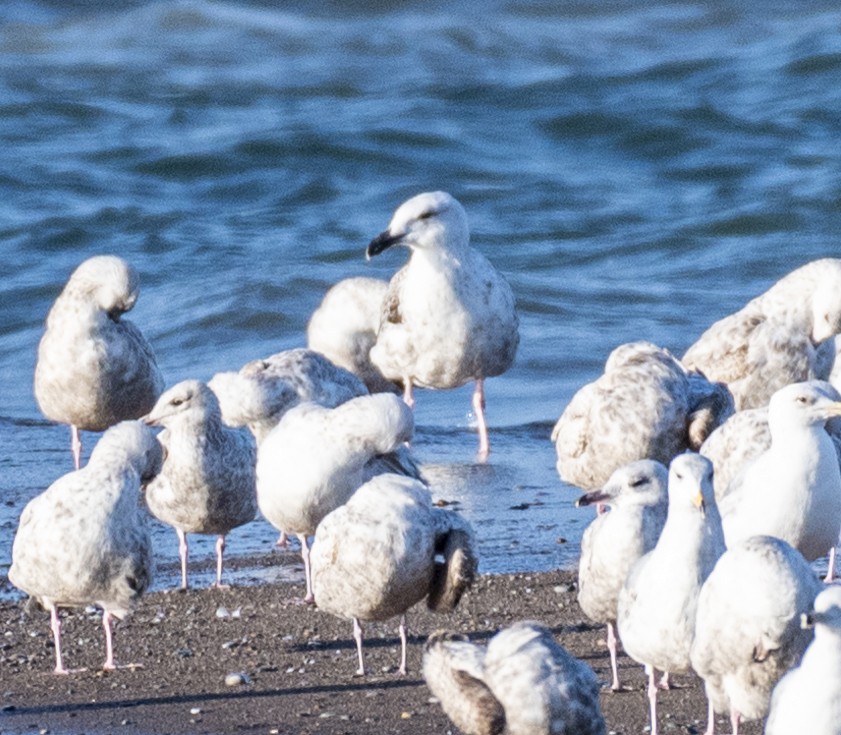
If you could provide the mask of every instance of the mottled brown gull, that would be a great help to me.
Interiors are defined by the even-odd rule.
[[[81,465],[81,444],[79,430],[102,431],[123,420],[135,419],[146,413],[154,404],[164,385],[152,349],[138,328],[122,316],[133,308],[139,293],[138,275],[134,268],[117,256],[105,255],[88,258],[75,270],[47,316],[45,332],[40,341],[34,379],[34,393],[40,409],[48,419],[71,425],[73,457],[76,469]]]
[[[174,528],[178,536],[181,567],[181,589],[187,589],[188,533],[216,534],[216,586],[221,584],[225,536],[233,529],[254,520],[257,510],[255,483],[256,452],[253,438],[243,429],[234,429],[223,424],[217,398],[207,385],[197,380],[187,380],[173,386],[164,393],[144,420],[150,425],[165,427],[158,437],[165,451],[162,472],[146,487],[145,498],[149,509],[155,517]]]
[[[326,516],[317,527],[311,557],[315,602],[320,609],[338,616],[353,619],[359,666],[357,674],[364,674],[361,621],[381,621],[400,616],[401,657],[400,672],[406,674],[406,638],[405,613],[415,604],[425,598],[430,609],[441,613],[453,610],[475,577],[478,561],[474,534],[469,523],[451,510],[433,507],[429,491],[421,481],[394,474],[383,474],[375,477],[359,488],[347,502]]]
[[[687,368],[700,370],[711,380],[726,383],[732,392],[738,410],[766,405],[775,391],[791,383],[816,379],[827,380],[833,363],[819,348],[820,343],[841,332],[841,259],[827,258],[811,262],[791,272],[739,311],[716,322],[687,350],[682,359]]]
[[[814,602],[813,609],[801,619],[801,624],[814,628],[814,638],[805,653],[799,666],[788,672],[780,681],[773,692],[764,735],[841,735],[841,587],[833,585],[821,591]]]
[[[392,394],[376,394],[354,398],[332,409],[312,403],[303,403],[289,410],[260,445],[257,461],[257,498],[262,515],[277,528],[298,536],[304,563],[306,586],[305,602],[314,601],[309,559],[310,553],[308,537],[315,534],[317,526],[326,515],[347,501],[362,484],[377,474],[396,471],[420,479],[419,471],[404,444],[412,439],[414,424],[412,412],[401,399]]]
[[[369,258],[396,244],[406,245],[412,252],[408,263],[391,279],[383,306],[377,341],[370,353],[372,361],[387,379],[404,383],[406,403],[413,405],[412,386],[437,389],[454,388],[475,380],[473,404],[478,426],[480,460],[488,457],[489,445],[484,408],[484,380],[505,373],[513,363],[519,341],[518,322],[513,294],[506,280],[481,253],[470,246],[467,216],[461,204],[449,194],[440,191],[420,194],[403,203],[394,214],[388,228],[369,244],[366,253]]]
[[[690,655],[693,669],[704,679],[709,705],[707,735],[714,735],[714,712],[730,714],[733,735],[738,735],[740,721],[761,719],[767,713],[772,690],[782,675],[799,660],[811,639],[811,631],[804,631],[800,624],[801,615],[808,612],[822,586],[802,555],[781,539],[768,536],[753,536],[727,549],[705,582],[699,597],[694,639]]]
[[[605,735],[606,728],[599,701],[599,683],[594,673],[587,665],[571,656],[553,637],[548,629],[536,622],[520,621],[497,633],[485,648],[469,642],[465,636],[445,631],[432,633],[425,646],[423,660],[423,673],[428,686],[454,724],[467,735]]]
[[[400,387],[384,377],[379,369],[371,363],[370,351],[376,340],[383,303],[388,287],[388,282],[381,279],[365,277],[355,277],[342,280],[328,290],[319,306],[310,317],[307,328],[307,347],[324,355],[333,363],[350,371],[362,380],[370,392],[400,392]]]
[[[651,734],[657,735],[656,697],[657,693],[656,669],[668,673],[687,671],[690,666],[690,649],[693,638],[698,598],[701,587],[725,548],[720,519],[716,505],[712,484],[712,464],[698,454],[686,453],[677,456],[670,464],[668,486],[668,510],[666,522],[656,546],[633,566],[619,596],[617,626],[625,650],[631,658],[645,665],[649,678],[648,690],[651,712]]]
[[[94,605],[102,608],[106,645],[105,669],[115,669],[112,640],[111,617],[122,619],[131,609],[150,582],[153,559],[146,515],[141,506],[139,496],[141,486],[161,469],[162,451],[152,431],[138,422],[123,422],[107,430],[95,447],[87,465],[58,479],[47,490],[30,501],[23,511],[13,545],[9,580],[49,610],[56,654],[56,673],[68,673],[63,664],[58,608]]]
[[[552,438],[556,446],[558,472],[562,480],[586,489],[600,488],[618,467],[640,459],[651,459],[668,464],[674,456],[688,448],[697,449],[709,433],[732,413],[732,402],[725,387],[707,382],[703,376],[688,373],[670,352],[649,342],[641,341],[621,345],[612,351],[606,362],[603,375],[577,391],[554,427]]]
[[[599,514],[586,529],[582,538],[578,574],[578,600],[583,611],[592,619],[607,626],[607,643],[611,660],[613,690],[620,690],[616,653],[617,648],[615,630],[619,594],[630,570],[637,560],[654,548],[665,522],[667,506],[667,468],[660,463],[652,460],[638,460],[616,470],[602,489],[584,495],[576,502],[579,507],[597,504],[610,506],[610,512]]]

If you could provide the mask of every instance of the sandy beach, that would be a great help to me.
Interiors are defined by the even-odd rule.
[[[575,573],[550,573],[481,576],[453,615],[435,615],[418,605],[408,617],[410,639],[408,676],[396,674],[399,655],[397,620],[366,626],[366,677],[355,677],[356,661],[350,623],[301,604],[303,585],[281,583],[146,594],[134,614],[116,627],[115,648],[118,663],[142,665],[110,672],[100,671],[105,651],[100,616],[92,611],[72,612],[63,619],[63,645],[66,666],[86,669],[67,676],[53,675],[54,655],[48,614],[23,602],[0,603],[2,695],[0,733],[112,733],[152,735],[198,733],[303,733],[339,734],[372,733],[457,733],[430,694],[420,672],[423,644],[430,631],[449,627],[481,642],[514,620],[533,619],[548,625],[565,648],[591,665],[603,682],[609,681],[609,661],[602,627],[592,624],[577,606]],[[602,704],[609,732],[619,734],[647,732],[648,708],[643,669],[623,654],[619,673],[629,690],[617,693],[603,689]],[[703,733],[706,707],[701,680],[691,673],[672,677],[677,687],[659,696],[661,731],[668,733]],[[761,733],[760,723],[745,724],[744,735]],[[721,732],[729,731],[729,722],[720,717]],[[236,683],[225,681],[230,674],[240,674]],[[262,561],[277,564],[277,553]]]

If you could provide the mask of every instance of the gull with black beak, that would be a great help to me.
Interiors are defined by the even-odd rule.
[[[404,245],[412,250],[409,262],[391,279],[383,304],[377,340],[370,352],[371,360],[387,379],[403,383],[406,403],[413,406],[413,386],[435,389],[450,389],[475,381],[473,406],[478,426],[480,459],[487,459],[489,444],[484,408],[484,380],[505,373],[513,363],[519,341],[518,324],[513,293],[506,280],[481,253],[470,246],[467,216],[461,204],[449,194],[440,191],[420,194],[403,203],[395,212],[387,230],[371,241],[365,253],[369,259],[396,244]]]

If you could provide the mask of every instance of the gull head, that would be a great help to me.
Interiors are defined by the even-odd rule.
[[[817,627],[816,635],[820,635],[822,626],[837,635],[841,632],[841,585],[832,585],[821,591],[815,599],[812,611],[801,615],[801,628],[808,628]]]
[[[631,505],[648,506],[666,502],[667,470],[660,462],[646,459],[632,462],[616,469],[612,474],[603,488],[582,495],[576,502],[577,508],[599,503],[610,506]]]
[[[133,308],[139,294],[139,280],[136,270],[122,258],[111,255],[103,255],[90,258],[81,263],[71,276],[65,289],[66,294],[79,298],[91,300],[114,321],[119,321],[120,316]]]
[[[148,482],[160,472],[163,462],[163,450],[154,433],[150,428],[139,421],[123,421],[109,428],[102,436],[92,452],[88,466],[107,464],[120,466],[127,464],[132,466],[139,475],[141,482]]]
[[[188,418],[199,423],[205,420],[211,415],[215,415],[221,419],[221,415],[218,400],[212,390],[203,382],[196,380],[185,380],[170,388],[162,394],[152,409],[142,420],[149,426],[167,426],[175,420],[181,420]]]
[[[802,426],[823,425],[832,417],[841,415],[841,395],[826,381],[808,381],[788,385],[776,392],[770,399],[768,419],[772,434],[794,425]]]
[[[469,239],[469,230],[466,212],[460,203],[447,192],[436,191],[417,195],[402,204],[395,212],[387,230],[381,233],[369,243],[366,252],[367,260],[398,243],[417,250],[456,250],[467,246]]]
[[[713,465],[707,458],[695,453],[688,452],[676,456],[672,461],[669,468],[668,491],[670,513],[672,507],[681,508],[693,507],[705,515],[709,507],[715,504],[715,500],[713,488]]]

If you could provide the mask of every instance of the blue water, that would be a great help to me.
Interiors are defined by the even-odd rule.
[[[598,376],[609,350],[622,342],[646,338],[680,353],[709,325],[806,260],[841,253],[841,7],[822,2],[745,4],[745,10],[725,2],[564,2],[330,2],[21,0],[0,5],[0,574],[6,569],[18,516],[25,502],[70,468],[69,431],[43,421],[30,390],[36,349],[47,310],[75,265],[93,253],[114,252],[126,257],[141,273],[142,295],[131,317],[151,340],[168,383],[237,368],[249,360],[303,344],[306,321],[329,285],[348,275],[389,276],[404,262],[406,252],[390,252],[366,264],[363,250],[401,201],[420,191],[445,188],[462,201],[470,217],[474,243],[507,275],[517,296],[522,344],[514,368],[487,384],[492,453],[488,465],[476,465],[468,387],[451,393],[418,393],[416,451],[439,497],[457,501],[480,532],[484,571],[539,570],[574,566],[581,532],[592,516],[571,506],[578,492],[558,480],[548,433],[576,388]],[[275,532],[262,521],[231,534],[231,556],[269,553]],[[175,534],[159,526],[155,535],[161,563],[176,557]],[[212,538],[194,544],[197,558],[210,558]]]

